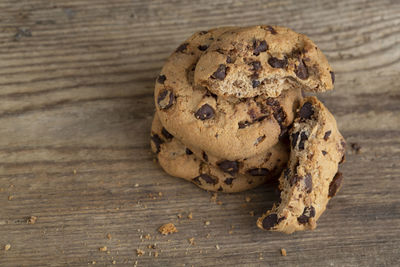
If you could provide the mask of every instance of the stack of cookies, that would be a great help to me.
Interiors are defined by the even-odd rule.
[[[208,191],[237,192],[250,189],[279,177],[279,187],[281,191],[281,201],[259,219],[257,224],[260,228],[290,233],[294,231],[315,228],[315,222],[325,209],[327,202],[340,187],[341,177],[337,172],[339,162],[343,160],[345,142],[337,128],[335,119],[316,97],[303,98],[303,91],[321,92],[333,89],[334,74],[321,50],[307,37],[284,27],[273,26],[254,26],[250,27],[224,27],[196,33],[177,48],[167,61],[156,81],[155,92],[156,111],[151,130],[151,146],[162,168],[170,175],[185,179]]]

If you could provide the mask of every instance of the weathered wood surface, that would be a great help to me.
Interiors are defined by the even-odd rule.
[[[126,266],[195,266],[399,266],[400,260],[400,0],[305,1],[182,1],[77,0],[73,1],[2,0],[0,8],[0,246],[12,245],[8,251],[0,250],[0,266],[85,266],[89,264]],[[310,36],[327,55],[336,72],[336,90],[320,96],[335,115],[341,130],[349,143],[361,144],[362,153],[356,154],[349,149],[346,163],[340,168],[345,176],[344,186],[338,196],[331,201],[316,230],[287,235],[260,231],[255,224],[257,216],[271,206],[276,196],[271,188],[264,187],[244,193],[218,196],[219,205],[210,201],[210,194],[184,181],[168,176],[153,162],[149,147],[149,129],[154,108],[152,94],[154,81],[164,61],[172,50],[194,31],[222,25],[248,25],[253,24],[285,25]],[[180,232],[165,237],[157,233],[157,227],[166,222],[174,222]],[[28,216],[37,216],[36,224],[25,223]],[[280,247],[287,250],[287,257],[280,256]],[[136,249],[142,249],[146,254],[138,257]],[[192,220],[185,218],[190,211],[194,215]],[[188,239],[193,237],[195,244],[190,246]],[[109,252],[98,251],[106,245]],[[156,249],[146,247],[156,243]]]

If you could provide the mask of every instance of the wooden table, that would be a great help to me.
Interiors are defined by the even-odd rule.
[[[85,266],[93,264],[103,266],[265,266],[400,266],[400,0],[302,1],[293,0],[277,1],[187,1],[78,0],[74,1],[2,0],[0,7],[0,266]],[[266,186],[238,194],[218,194],[216,200],[208,193],[185,181],[166,175],[153,161],[149,146],[149,131],[153,111],[153,85],[165,59],[192,32],[222,25],[249,25],[254,24],[284,25],[310,36],[326,54],[336,72],[336,90],[319,96],[336,116],[340,128],[349,144],[355,143],[361,146],[361,154],[349,147],[346,162],[341,168],[346,180],[338,196],[331,201],[316,230],[288,235],[261,231],[255,224],[257,217],[271,206],[276,197],[273,189]],[[159,225],[174,222],[179,232],[163,237],[157,231]],[[280,248],[287,249],[287,257],[281,256]]]

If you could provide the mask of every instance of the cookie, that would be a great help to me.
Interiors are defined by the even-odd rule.
[[[279,179],[279,185],[281,192],[281,198],[280,203],[274,205],[272,209],[259,218],[257,224],[261,229],[290,233],[297,231],[315,228],[317,220],[325,210],[328,202],[338,191],[343,177],[338,172],[338,165],[344,157],[345,149],[345,142],[337,127],[336,122],[333,116],[322,103],[318,101],[316,97],[310,97],[303,100],[301,107],[290,131],[291,151],[288,167],[282,173]]]
[[[302,88],[307,91],[320,92],[332,90],[334,81],[334,74],[326,58],[319,48],[307,36],[295,32],[287,28],[275,26],[252,26],[248,27],[241,27],[227,30],[211,43],[206,51],[202,54],[197,63],[194,75],[194,86],[205,86],[213,93],[219,96],[232,96],[238,98],[247,98],[262,95],[273,97],[279,96],[283,89]]]
[[[196,86],[193,81],[199,59],[207,50],[211,44],[224,32],[232,28],[220,28],[204,32],[196,33],[182,44],[169,58],[163,68],[160,75],[157,79],[155,89],[155,99],[156,111],[163,125],[175,136],[185,144],[192,147],[198,147],[202,150],[221,158],[228,160],[235,160],[239,158],[244,158],[263,153],[279,141],[279,137],[285,134],[287,127],[292,123],[295,111],[302,97],[300,88],[282,91],[279,97],[272,98],[261,95],[251,98],[221,97],[211,92],[205,86]]]
[[[209,191],[234,192],[239,192],[253,188],[277,177],[285,165],[287,157],[282,156],[282,162],[275,161],[276,166],[268,165],[272,167],[267,173],[265,166],[265,162],[254,166],[254,170],[246,174],[241,174],[237,172],[228,171],[228,169],[222,170],[221,167],[214,166],[198,158],[191,150],[186,147],[175,137],[162,126],[156,114],[152,122],[151,138],[151,144],[152,150],[156,155],[159,163],[164,170],[170,175],[184,179],[194,183],[201,188]],[[260,162],[254,160],[255,164]],[[237,164],[241,165],[244,163],[240,162]]]

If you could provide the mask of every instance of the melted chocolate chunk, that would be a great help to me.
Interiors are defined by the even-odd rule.
[[[247,170],[247,173],[252,176],[265,176],[269,174],[271,172],[266,168],[254,168]]]
[[[327,153],[327,151],[323,150],[322,149],[322,154],[325,156]]]
[[[285,218],[283,217],[278,219],[278,218],[277,214],[274,213],[267,216],[263,219],[262,224],[263,229],[268,230],[272,228]]]
[[[327,141],[328,140],[330,135],[331,135],[331,130],[330,130],[326,132],[325,132],[324,136],[324,140]]]
[[[335,81],[335,75],[333,71],[330,71],[331,78],[332,82],[333,85]]]
[[[226,178],[224,181],[225,184],[230,185],[234,182],[232,181],[236,178],[230,177],[232,178]]]
[[[238,125],[239,129],[242,129],[247,127],[253,123],[246,121],[243,122],[239,122]]]
[[[213,185],[217,184],[217,179],[214,178],[206,174],[201,174],[200,177],[202,179],[207,183],[209,184],[213,184]]]
[[[211,78],[220,80],[224,80],[224,79],[226,76],[227,69],[226,65],[222,64],[220,64],[218,68],[211,76]]]
[[[268,47],[268,46],[265,40],[261,41],[258,41],[254,40],[253,43],[253,55],[257,56],[262,52],[263,52],[267,51]]]
[[[306,102],[301,108],[299,114],[302,119],[311,119],[311,117],[314,113],[313,106],[312,108],[312,103],[308,102]]]
[[[305,207],[302,215],[297,218],[297,219],[300,224],[304,224],[308,223],[309,219],[313,217],[315,217],[315,208],[312,206],[308,207]]]
[[[186,148],[185,153],[188,155],[192,155],[193,153],[190,149]]]
[[[261,66],[261,62],[259,61],[254,61],[248,64],[252,66],[251,71],[257,71],[261,69],[262,68]]]
[[[176,52],[183,52],[187,49],[188,43],[184,43],[180,45],[176,50]]]
[[[257,87],[261,84],[260,81],[256,80],[253,80],[252,83],[252,87],[255,88]]]
[[[195,116],[198,119],[203,120],[210,119],[214,117],[214,113],[215,113],[213,108],[209,105],[207,104],[205,104],[202,106],[196,111]]]
[[[330,184],[329,186],[329,190],[328,197],[334,197],[338,191],[340,189],[343,178],[343,176],[341,172],[337,172]]]
[[[151,136],[151,139],[156,147],[156,153],[158,154],[160,151],[160,145],[164,143],[164,142],[160,137],[158,134],[155,134]]]
[[[311,193],[312,191],[313,185],[312,178],[311,174],[306,174],[305,178],[304,179],[305,188],[307,193]]]
[[[203,150],[202,154],[203,160],[206,162],[208,162],[208,156]]]
[[[263,140],[267,137],[264,135],[262,136],[261,136],[257,138],[255,143],[253,144],[256,145],[257,147],[257,145],[263,141],[265,141]]]
[[[271,33],[271,34],[276,35],[277,33],[277,31],[271,26],[268,25],[266,26],[267,28]]]
[[[286,68],[288,63],[288,61],[286,57],[283,59],[282,60],[274,57],[270,57],[268,60],[269,65],[274,68]]]
[[[199,45],[198,48],[200,51],[204,51],[208,49],[208,45]]]
[[[201,31],[198,33],[201,35],[207,34],[209,32],[207,31],[203,31],[205,30]]]
[[[174,93],[171,91],[166,89],[166,90],[161,91],[158,96],[157,101],[159,108],[163,110],[169,109],[173,104],[175,97],[174,98]]]
[[[296,76],[303,80],[308,79],[309,76],[308,69],[304,61],[302,60],[300,60],[298,65],[294,72],[295,72]]]
[[[298,145],[299,149],[299,150],[303,150],[304,148],[304,144],[305,142],[308,138],[307,134],[305,132],[301,132],[299,146]]]
[[[217,163],[217,166],[223,171],[230,174],[231,175],[233,175],[237,173],[239,169],[239,162],[235,161],[231,161],[225,160],[224,161]]]
[[[222,186],[220,186],[217,191],[223,191],[223,190]]]
[[[167,139],[168,139],[168,140],[173,138],[174,136],[171,134],[163,127],[161,131],[162,135]]]
[[[291,136],[292,140],[292,148],[295,148],[297,143],[298,138],[300,133],[299,132],[295,132],[297,133],[293,133]]]
[[[273,111],[273,115],[280,127],[281,131],[280,135],[284,135],[285,132],[287,128],[283,124],[286,118],[286,114],[278,101],[273,98],[269,97],[266,102],[267,104],[268,105],[272,107]]]
[[[164,75],[160,75],[157,80],[158,83],[163,84],[164,84],[165,80],[166,80],[166,76]]]

